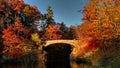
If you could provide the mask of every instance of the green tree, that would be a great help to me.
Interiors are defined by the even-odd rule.
[[[48,6],[47,10],[46,8],[47,13],[45,15],[46,22],[46,26],[47,28],[49,24],[54,23],[55,23],[53,17],[53,9],[52,11],[51,6]]]
[[[51,6],[48,6],[47,10],[46,8],[47,13],[46,18],[52,18],[53,16],[53,9],[52,11]]]

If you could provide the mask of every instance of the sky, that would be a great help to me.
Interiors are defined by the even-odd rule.
[[[45,14],[46,12],[47,7],[50,6],[51,6],[52,9],[54,14],[53,16],[55,17],[53,17],[55,20],[55,22],[60,22],[58,23],[64,22],[67,26],[74,25],[80,25],[82,22],[82,20],[81,20],[83,16],[83,14],[79,12],[78,11],[78,10],[82,10],[86,4],[87,4],[88,0],[24,0],[25,3],[32,5],[37,6],[39,10],[42,14]]]

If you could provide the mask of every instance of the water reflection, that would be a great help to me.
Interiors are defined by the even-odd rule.
[[[52,63],[48,63],[46,66],[46,68],[71,68],[70,65],[70,63],[68,62],[54,62]]]
[[[0,65],[0,68],[97,68],[99,67],[94,67],[87,64],[78,64],[74,62],[69,63],[71,62],[62,62],[64,63],[60,62],[51,62],[53,63],[48,63],[45,65],[41,63],[39,63],[28,65],[21,65],[23,64],[19,65],[14,65],[16,64],[12,65]]]
[[[31,65],[32,66],[24,65],[17,65],[13,64],[15,65],[2,65],[2,67],[0,68],[36,68],[34,67]]]
[[[84,63],[77,64],[76,62],[71,62],[71,68],[96,68],[91,65]],[[97,66],[97,68],[98,68],[98,67]]]
[[[34,64],[26,65],[22,64],[20,65],[14,64],[6,65],[8,64],[2,65],[0,67],[1,68],[46,68],[45,65],[44,65],[40,63],[38,63]]]

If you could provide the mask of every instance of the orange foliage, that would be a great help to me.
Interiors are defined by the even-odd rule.
[[[80,47],[78,52],[77,53],[78,55],[83,56],[88,52],[93,51],[95,51],[97,48],[98,50],[99,42],[95,42],[98,41],[94,38],[90,37],[86,38],[83,39],[85,40],[81,40],[81,45],[83,46]]]
[[[3,42],[5,46],[5,50],[7,48],[12,48],[17,45],[23,42],[14,32],[13,30],[13,26],[11,25],[6,28],[8,29],[4,29],[3,32],[3,36],[1,37],[5,40]]]
[[[40,19],[40,17],[41,15],[36,6],[31,6],[27,4],[25,4],[23,0],[0,0],[0,25],[1,23],[0,30],[0,34],[1,32],[0,36],[2,43],[0,43],[4,45],[4,51],[2,52],[7,52],[11,54],[10,56],[15,55],[13,56],[17,56],[22,52],[17,51],[20,50],[24,51],[22,47],[25,46],[26,46],[30,43],[26,44],[27,41],[30,41],[30,37],[31,35],[30,30],[32,30],[34,22],[36,19]],[[20,52],[19,53],[18,55],[16,51]],[[18,49],[18,50],[15,49],[19,48]],[[29,45],[28,47],[30,47]],[[32,43],[31,44],[32,46]]]
[[[62,31],[58,29],[58,25],[57,25],[53,27],[50,25],[46,28],[46,31],[44,35],[44,37],[46,40],[50,40],[55,39],[53,40],[57,39],[61,39],[62,37]]]
[[[11,50],[7,55],[13,57],[18,57],[23,54],[22,53],[21,49],[18,48],[18,49]]]
[[[17,1],[14,5],[16,5],[13,10],[18,11],[22,9],[20,8],[22,8],[24,4],[23,0],[19,0],[21,1]]]
[[[81,36],[91,37],[101,40],[105,40],[116,39],[120,39],[120,29],[119,31],[120,25],[120,10],[119,12],[120,6],[119,8],[120,4],[120,1],[116,0],[99,0],[101,1],[97,0],[90,0],[90,2],[88,3],[83,11],[84,16],[83,18],[83,22],[84,20],[83,24],[78,27],[80,37]]]
[[[17,48],[19,48],[20,51],[21,49],[24,45],[23,42],[24,44],[24,39],[27,39],[30,35],[30,30],[25,28],[20,21],[19,18],[16,18],[15,24],[8,25],[6,29],[3,29],[2,33],[4,34],[2,35],[3,41],[4,46],[5,44],[4,48],[6,51],[7,49],[10,56],[12,55],[14,57],[20,55],[21,53],[19,50],[17,54],[16,49]]]

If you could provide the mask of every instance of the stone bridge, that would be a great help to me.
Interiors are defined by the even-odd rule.
[[[52,45],[53,44],[61,43],[68,44],[72,47],[72,50],[71,55],[75,56],[77,52],[77,51],[79,48],[80,46],[80,49],[83,45],[80,44],[81,40],[47,40],[49,41],[45,41],[44,47],[47,47]],[[63,44],[63,46],[64,46],[64,45]]]
[[[43,47],[44,45],[43,50],[47,52],[46,53],[47,58],[46,56],[47,64],[55,63],[54,64],[59,62],[60,63],[65,63],[69,62],[69,59],[73,57],[75,57],[76,52],[76,48],[79,48],[77,47],[79,44],[79,40],[48,40],[44,42],[43,43]]]
[[[77,56],[79,51],[82,51],[82,52],[85,51],[83,48],[85,48],[88,44],[86,40],[48,40],[48,41],[45,41],[45,44],[43,45],[44,47],[48,47],[48,46],[54,45],[54,44],[59,44],[59,43],[66,44],[70,45],[70,47],[72,47],[72,52],[71,53],[72,56]],[[84,56],[86,57],[86,56],[90,56],[92,54],[92,52],[87,52],[87,53],[86,52]],[[94,50],[95,51],[98,49]],[[89,40],[89,39],[88,39]],[[64,45],[63,45],[64,46]],[[54,50],[54,49],[53,49]],[[81,49],[82,49],[82,50]],[[83,51],[82,50],[83,50]]]
[[[79,41],[80,40],[50,40],[46,41],[46,42],[44,46],[46,47],[52,44],[61,43],[69,44],[70,45],[74,47],[76,47],[78,45]]]

